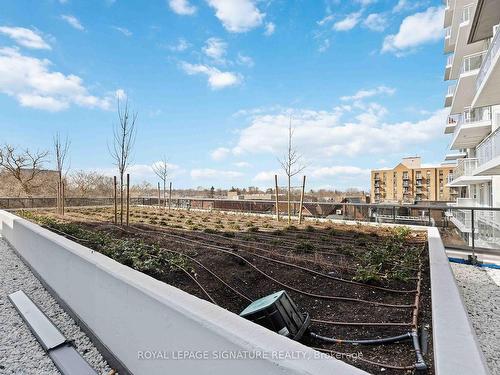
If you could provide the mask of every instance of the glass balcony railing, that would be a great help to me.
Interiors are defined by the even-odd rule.
[[[449,56],[448,54],[446,65],[446,67],[450,67],[452,66],[454,54],[450,54]]]
[[[488,50],[483,60],[483,63],[478,74],[476,82],[476,92],[480,88],[487,74],[491,67],[494,58],[497,54],[500,48],[500,32],[496,32],[496,33],[491,42]]]
[[[456,85],[452,85],[450,86],[449,86],[447,90],[447,95],[445,96],[453,96],[455,92],[456,88]]]
[[[456,127],[454,129],[453,134],[454,136],[458,134],[464,124],[473,124],[477,122],[491,121],[492,115],[491,106],[481,107],[475,108],[471,110],[466,110],[463,114],[453,115]],[[450,121],[450,115],[448,121]]]
[[[451,27],[447,27],[446,29],[445,27],[445,39],[447,39],[451,37]]]
[[[461,74],[480,69],[484,59],[488,51],[484,51],[473,55],[465,56],[463,60],[461,70]]]
[[[500,155],[500,128],[498,128],[481,142],[476,149],[476,153],[478,157],[478,166],[482,165],[488,162],[494,158]]]
[[[466,158],[458,161],[457,166],[455,169],[454,174],[454,180],[458,179],[459,177],[466,176],[471,176],[474,170],[477,168],[478,164],[478,159],[476,158]]]
[[[471,4],[464,6],[464,8],[463,8],[460,22],[463,23],[470,21],[472,14],[473,4]]]

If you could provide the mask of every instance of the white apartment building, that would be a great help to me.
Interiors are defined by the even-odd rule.
[[[445,80],[452,81],[445,96],[445,107],[449,108],[450,112],[445,129],[445,134],[451,134],[450,153],[445,156],[447,161],[456,160],[457,166],[453,176],[449,178],[448,186],[459,188],[459,195],[454,206],[500,207],[500,29],[500,0],[445,0],[445,11],[444,24],[445,32],[444,49],[447,59],[445,70]],[[486,211],[474,211],[475,245],[485,247],[498,247],[500,242],[500,212]],[[453,210],[451,220],[459,230],[463,238],[471,245],[472,239],[471,211]]]

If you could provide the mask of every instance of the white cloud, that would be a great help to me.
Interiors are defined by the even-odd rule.
[[[51,63],[48,59],[39,59],[22,55],[17,48],[0,48],[0,92],[15,98],[22,106],[52,111],[59,111],[67,108],[72,104],[84,107],[105,109],[109,109],[114,96],[99,97],[90,95],[81,78],[75,75],[66,75],[62,73],[49,70]]]
[[[406,0],[399,0],[392,10],[394,14],[395,13],[412,10],[421,6],[425,4],[425,1],[420,1],[410,0],[412,1]]]
[[[258,173],[253,177],[253,179],[254,181],[259,182],[269,182],[274,181],[274,176],[276,175],[280,176],[281,174],[280,172],[274,171],[262,171]]]
[[[321,54],[322,53],[326,51],[330,48],[330,41],[327,37],[326,40],[325,38],[319,47],[318,50]]]
[[[374,103],[359,109],[359,114],[350,121],[340,121],[345,114],[344,109],[339,107],[329,111],[301,110],[292,111],[293,125],[295,129],[294,138],[295,144],[298,150],[310,159],[324,160],[325,157],[339,156],[347,156],[351,157],[372,154],[403,151],[410,152],[409,145],[416,146],[427,143],[441,136],[442,123],[446,117],[446,110],[437,111],[427,118],[416,122],[385,123],[382,119],[387,110]],[[263,114],[252,117],[248,126],[239,132],[239,137],[233,150],[236,155],[257,154],[268,154],[279,155],[286,149],[287,131],[290,115],[290,109],[272,114]]]
[[[264,35],[269,36],[273,34],[274,34],[276,26],[275,25],[273,22],[267,22],[265,26],[265,30]]]
[[[209,66],[201,64],[192,64],[185,62],[181,63],[181,68],[189,75],[205,74],[208,78],[208,83],[211,88],[215,90],[238,85],[242,82],[242,78],[238,73],[230,72],[224,72],[214,67]]]
[[[151,164],[134,164],[130,165],[127,169],[127,173],[130,173],[131,181],[132,179],[131,185],[145,180],[148,181],[157,181],[158,177],[155,173],[153,169],[153,165],[162,165],[164,161],[156,161]],[[166,162],[169,173],[170,178],[183,174],[186,171],[178,165],[171,163]],[[114,168],[94,168],[94,170],[107,176],[111,177],[117,174],[117,170]]]
[[[387,20],[385,16],[379,13],[372,13],[367,16],[363,23],[367,28],[373,31],[376,31],[380,32],[384,31],[387,26]]]
[[[260,12],[260,11],[256,6],[254,0],[207,0],[207,3],[216,11],[215,16],[221,21],[223,25],[228,31],[237,33],[246,32],[262,25],[265,14]]]
[[[202,49],[203,53],[215,61],[220,63],[224,63],[224,57],[227,51],[227,43],[222,40],[223,39],[213,37],[206,40],[205,45]]]
[[[214,160],[219,161],[224,159],[230,154],[231,150],[227,148],[223,147],[220,147],[211,152],[211,158]]]
[[[377,2],[377,0],[357,0],[355,1],[363,6],[367,6],[373,4]]]
[[[69,25],[78,30],[82,31],[86,30],[85,29],[78,19],[75,16],[71,15],[61,15],[61,19],[68,23]]]
[[[171,9],[176,13],[180,15],[192,15],[196,12],[197,8],[194,6],[190,4],[189,0],[169,0],[168,3]]]
[[[329,23],[330,22],[335,18],[333,14],[329,14],[322,19],[316,22],[319,26],[322,26]]]
[[[248,56],[238,53],[237,59],[236,61],[239,65],[243,65],[248,67],[252,67],[254,66],[254,62],[252,58]]]
[[[239,162],[236,162],[233,164],[239,168],[247,168],[251,167],[251,164],[247,162],[243,161]]]
[[[360,90],[353,95],[351,96],[342,96],[341,99],[343,101],[359,100],[378,95],[384,94],[388,95],[392,95],[397,91],[393,88],[392,88],[385,86],[379,86],[373,89],[364,89]]]
[[[334,23],[333,28],[337,31],[348,31],[352,29],[359,23],[361,15],[361,12],[356,12],[348,15],[343,19]]]
[[[4,34],[11,38],[18,44],[24,47],[34,49],[51,49],[50,45],[45,41],[39,33],[30,29],[25,28],[21,27],[14,27],[0,26],[0,34]]]
[[[127,96],[125,91],[122,89],[117,89],[115,92],[115,96],[118,100],[122,100],[126,99]]]
[[[310,173],[312,177],[320,179],[323,178],[332,177],[340,175],[370,176],[370,169],[366,169],[354,166],[330,166],[328,167],[318,167],[313,169]]]
[[[431,7],[423,12],[413,14],[405,18],[401,24],[398,33],[386,36],[383,43],[382,52],[392,52],[399,54],[405,51],[411,50],[423,44],[437,41],[442,39],[443,29],[442,27],[444,7]]]
[[[193,179],[202,179],[225,178],[237,178],[243,176],[243,173],[235,171],[221,170],[212,169],[208,168],[202,169],[192,169],[190,174]]]
[[[190,48],[191,44],[184,39],[185,38],[179,38],[176,44],[168,47],[171,51],[176,52],[182,52]]]
[[[121,33],[125,36],[129,37],[132,36],[132,32],[126,28],[115,26],[112,27],[112,28],[117,31]]]

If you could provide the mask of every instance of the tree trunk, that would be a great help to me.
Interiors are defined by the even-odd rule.
[[[288,177],[288,195],[287,200],[288,218],[288,223],[290,226],[291,220],[291,178],[289,174]]]
[[[120,173],[120,225],[123,225],[123,187],[123,173]]]

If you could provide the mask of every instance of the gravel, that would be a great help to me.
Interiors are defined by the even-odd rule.
[[[59,374],[59,372],[10,302],[6,296],[11,293],[21,289],[28,295],[62,332],[68,340],[73,340],[75,346],[78,351],[93,368],[100,374],[109,374],[111,369],[87,336],[83,333],[70,316],[61,308],[24,263],[20,259],[5,241],[0,238],[0,370],[0,374]]]
[[[487,269],[467,265],[452,263],[452,268],[456,279],[463,296],[468,313],[485,357],[490,371],[492,375],[500,375],[500,270],[493,269]]]

